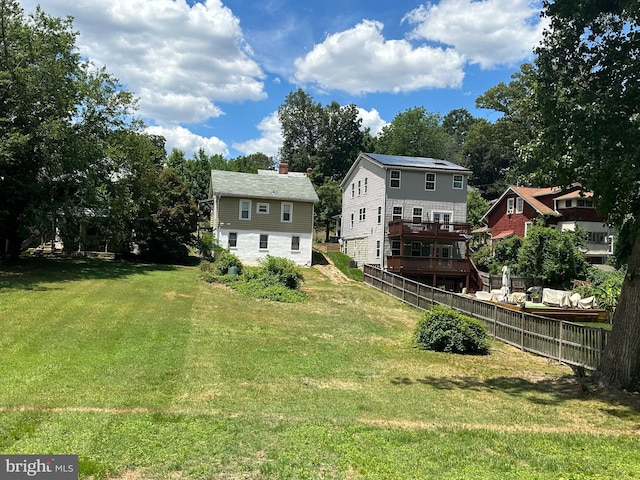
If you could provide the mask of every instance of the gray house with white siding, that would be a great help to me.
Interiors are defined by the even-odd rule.
[[[466,223],[467,207],[467,182],[470,171],[449,161],[429,158],[397,156],[369,153],[361,153],[341,183],[343,197],[341,231],[342,251],[360,264],[367,263],[439,286],[445,286],[452,290],[469,289],[471,265],[468,259],[468,237],[471,227]]]
[[[260,170],[257,174],[212,170],[207,202],[211,207],[211,225],[215,238],[222,247],[227,248],[241,260],[248,264],[256,264],[268,255],[287,258],[299,265],[311,266],[314,216],[314,206],[319,199],[309,178],[304,173],[288,172],[287,164],[281,164],[279,171]]]

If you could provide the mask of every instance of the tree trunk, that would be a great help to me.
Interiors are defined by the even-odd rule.
[[[640,389],[640,231],[634,242],[628,265],[628,272],[623,283],[620,299],[612,320],[612,330],[602,358],[594,374],[594,380],[604,386],[618,389],[623,388],[635,390]]]

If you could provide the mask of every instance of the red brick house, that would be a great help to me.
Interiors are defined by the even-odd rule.
[[[612,246],[613,232],[606,223],[606,219],[599,216],[593,204],[591,192],[583,192],[579,183],[566,188],[555,187],[538,188],[511,186],[494,203],[482,219],[486,222],[493,242],[514,236],[526,237],[527,232],[537,221],[543,221],[544,225],[555,228],[560,231],[574,230],[577,226],[587,231],[588,243],[587,259],[592,263],[603,263],[613,251]]]

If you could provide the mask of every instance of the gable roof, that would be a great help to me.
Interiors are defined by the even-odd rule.
[[[542,203],[538,198],[556,193],[561,194],[563,190],[558,187],[536,188],[528,187],[510,186],[505,191],[492,205],[480,220],[486,219],[490,214],[494,210],[500,205],[502,201],[511,191],[521,198],[535,209],[537,213],[544,215],[561,216],[558,212]]]
[[[449,161],[445,160],[423,157],[403,156],[361,152],[356,160],[345,176],[342,183],[344,184],[350,176],[352,172],[361,161],[365,159],[385,169],[396,169],[427,170],[431,171],[438,170],[467,174],[472,172],[466,168]]]
[[[209,191],[209,198],[216,196],[222,196],[299,201],[316,203],[320,200],[309,178],[303,175],[264,175],[216,170],[212,170]]]

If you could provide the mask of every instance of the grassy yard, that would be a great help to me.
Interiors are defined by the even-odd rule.
[[[81,479],[259,479],[263,478],[390,479],[610,479],[640,478],[640,401],[632,395],[584,391],[566,368],[495,342],[489,357],[467,357],[419,351],[411,347],[411,332],[421,313],[359,282],[345,280],[338,284],[318,269],[306,269],[304,288],[310,299],[302,304],[280,304],[247,298],[228,289],[198,281],[198,268],[85,261],[35,260],[13,269],[0,270],[0,453],[78,453]]]

